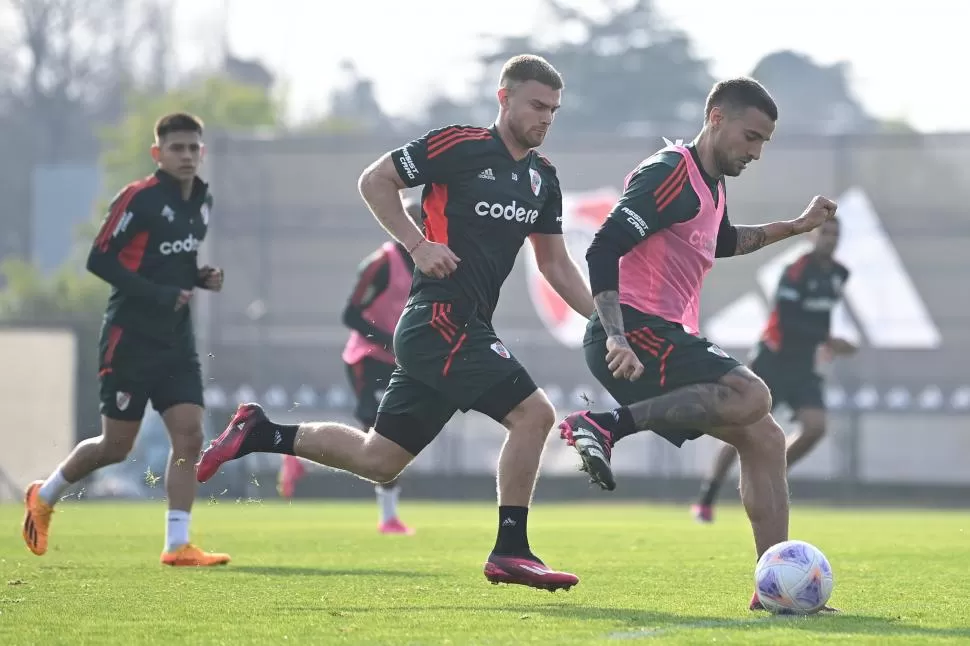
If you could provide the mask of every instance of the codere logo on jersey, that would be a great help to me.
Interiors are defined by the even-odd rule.
[[[535,223],[539,215],[539,211],[534,209],[526,209],[518,206],[514,199],[510,205],[503,205],[498,203],[490,204],[484,201],[478,202],[475,206],[475,213],[480,216],[490,215],[493,219],[499,219],[503,218],[509,221]]]
[[[159,252],[164,255],[170,255],[174,253],[183,253],[197,251],[201,244],[201,240],[194,237],[191,233],[188,237],[183,240],[178,240],[173,242],[167,241],[160,244],[159,248]]]

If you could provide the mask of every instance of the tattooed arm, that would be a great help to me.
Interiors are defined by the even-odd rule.
[[[809,232],[817,228],[827,221],[834,218],[837,208],[836,203],[822,196],[816,196],[801,215],[795,220],[775,222],[759,225],[736,225],[732,227],[736,236],[736,243],[734,249],[734,255],[741,255],[750,253],[762,248],[793,236]]]
[[[622,311],[619,300],[619,293],[614,290],[599,292],[594,298],[594,304],[601,323],[607,336],[615,339],[619,345],[628,345],[625,333]]]
[[[797,234],[793,220],[786,222],[776,222],[759,225],[735,225],[737,239],[733,255],[744,255],[793,236]]]
[[[619,258],[635,244],[622,230],[614,219],[609,218],[596,235],[586,255],[589,266],[591,284],[595,309],[606,336],[607,364],[616,379],[636,380],[643,373],[643,366],[627,340],[618,290]]]
[[[618,292],[614,290],[608,290],[597,293],[593,300],[601,323],[607,336],[606,343],[606,363],[614,378],[634,381],[642,375],[644,367],[626,338],[622,312]]]

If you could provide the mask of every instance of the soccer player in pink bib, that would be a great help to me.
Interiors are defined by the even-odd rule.
[[[737,176],[757,158],[774,131],[778,113],[775,102],[761,84],[746,77],[717,82],[706,100],[704,127],[691,144],[667,146],[643,161],[627,178],[624,192],[591,244],[586,255],[596,310],[587,326],[584,342],[586,359],[592,373],[621,406],[602,413],[583,411],[568,415],[560,425],[562,438],[577,450],[592,481],[608,491],[616,488],[610,462],[615,443],[627,436],[649,429],[677,446],[707,433],[737,448],[741,465],[741,497],[753,529],[758,557],[771,546],[788,539],[789,510],[784,433],[771,415],[771,395],[765,383],[746,367],[699,334],[699,302],[703,280],[717,258],[746,254],[795,235],[812,231],[835,216],[836,203],[817,195],[801,215],[793,219],[754,226],[732,224],[728,218],[724,176]],[[750,608],[762,609],[756,594]]]

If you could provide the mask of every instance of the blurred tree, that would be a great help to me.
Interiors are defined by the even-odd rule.
[[[563,99],[564,108],[557,118],[557,127],[590,132],[654,132],[667,135],[671,125],[699,119],[703,113],[703,103],[713,81],[705,61],[695,58],[685,33],[667,26],[655,11],[651,0],[604,0],[598,3],[575,3],[578,9],[568,5],[562,0],[542,0],[542,8],[549,16],[542,30],[530,35],[500,38],[482,59],[483,72],[477,83],[475,96],[466,107],[465,121],[481,122],[493,118],[495,113],[495,92],[501,66],[509,58],[520,53],[532,53],[544,56],[562,73],[566,87]],[[454,102],[444,101],[431,106],[429,113],[437,118],[455,114]]]
[[[268,89],[212,76],[161,95],[137,92],[129,96],[126,114],[119,124],[102,129],[103,152],[101,161],[105,184],[110,191],[116,191],[133,179],[152,173],[155,167],[149,153],[153,140],[153,128],[158,117],[168,112],[188,111],[202,118],[208,133],[222,129],[245,129],[276,126],[280,123],[284,107],[268,93]]]
[[[369,131],[384,131],[393,130],[394,126],[393,119],[384,113],[375,95],[375,87],[372,80],[363,76],[351,60],[342,60],[339,64],[342,80],[330,95],[330,110],[324,117],[310,125],[310,130],[339,133]]]
[[[0,0],[0,83],[0,138],[9,150],[18,152],[0,160],[0,191],[7,207],[0,213],[0,257],[25,256],[31,244],[30,209],[31,173],[37,164],[95,163],[99,153],[97,125],[114,122],[122,113],[124,96],[128,89],[146,83],[159,92],[171,81],[168,69],[172,0]]]
[[[776,100],[786,133],[807,134],[839,134],[873,132],[878,126],[877,121],[869,114],[851,91],[850,68],[847,63],[841,62],[830,65],[820,65],[805,55],[787,50],[767,54],[755,67],[751,75],[764,84]]]

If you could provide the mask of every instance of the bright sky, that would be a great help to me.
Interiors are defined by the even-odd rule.
[[[446,0],[177,0],[179,65],[214,59],[218,53],[225,23],[233,52],[243,57],[260,57],[286,82],[295,117],[324,111],[329,91],[341,82],[338,61],[348,59],[376,82],[378,99],[387,112],[400,116],[417,109],[438,89],[460,95],[474,71],[474,56],[488,43],[481,35],[525,34],[543,21],[538,0],[487,0],[483,3]],[[970,59],[970,39],[966,35],[967,13],[962,0],[920,0],[916,2],[887,2],[876,0],[727,0],[654,0],[659,12],[689,35],[699,55],[710,60],[715,77],[749,73],[764,54],[789,47],[825,64],[843,60],[851,63],[855,91],[867,109],[881,117],[904,118],[923,131],[970,130],[970,95],[962,63]],[[810,10],[808,14],[786,17],[785,7]],[[598,5],[598,0],[574,0],[571,4]],[[228,6],[228,23],[221,17]]]

